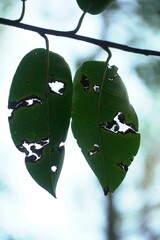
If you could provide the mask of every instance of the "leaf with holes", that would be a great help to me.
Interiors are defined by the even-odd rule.
[[[140,142],[140,135],[138,132],[138,119],[134,109],[129,102],[127,91],[123,82],[117,72],[117,66],[107,67],[105,62],[89,61],[82,64],[82,65],[77,71],[74,79],[73,90],[72,129],[73,133],[84,156],[97,177],[104,191],[106,196],[108,192],[112,192],[120,185],[126,174],[127,170],[138,150]]]
[[[25,153],[25,161],[27,169],[31,175],[40,186],[44,188],[56,198],[55,190],[62,166],[64,155],[64,143],[66,139],[70,119],[72,95],[72,84],[71,73],[68,65],[62,57],[55,53],[51,52],[47,53],[46,49],[34,49],[25,56],[20,63],[17,69],[12,82],[10,90],[8,107],[10,110],[9,122],[11,134],[15,145],[21,152]]]

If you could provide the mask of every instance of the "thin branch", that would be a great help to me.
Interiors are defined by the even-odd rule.
[[[25,13],[25,1],[27,0],[21,0],[22,2],[22,9],[20,17],[16,20],[13,21],[19,22],[22,21]]]
[[[46,51],[47,55],[46,53],[47,57],[47,75],[48,77],[49,69],[50,62],[49,59],[50,61],[49,56],[49,41],[46,35],[44,34],[43,36],[42,34],[40,35],[44,38],[46,46]]]
[[[43,36],[47,34],[47,35],[51,35],[65,37],[82,41],[90,43],[98,46],[102,48],[106,51],[109,49],[107,48],[113,48],[121,50],[138,54],[142,54],[148,56],[150,55],[155,56],[160,56],[160,51],[150,50],[145,49],[141,49],[113,42],[97,39],[80,35],[73,33],[75,32],[70,31],[66,32],[67,31],[61,31],[43,28],[31,25],[26,24],[12,20],[1,18],[0,19],[0,24],[16,27],[22,29],[31,31],[36,32]]]
[[[83,12],[83,13],[80,18],[76,27],[74,30],[70,31],[71,33],[76,34],[79,30],[81,26],[85,16],[86,16],[86,12]]]
[[[46,49],[48,53],[49,51],[49,41],[46,35],[41,33],[40,35],[44,38],[46,46]]]

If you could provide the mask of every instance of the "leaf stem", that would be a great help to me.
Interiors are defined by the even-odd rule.
[[[16,20],[13,21],[17,22],[21,22],[25,14],[25,1],[28,1],[26,0],[21,0],[22,2],[22,9],[20,17]]]
[[[112,54],[109,48],[106,49],[106,50],[108,54],[108,55],[106,62],[107,67],[112,56]]]
[[[46,49],[49,55],[49,41],[47,36],[45,35],[47,34],[40,33],[41,36],[45,39]]]
[[[46,47],[47,57],[47,77],[48,79],[49,65],[49,42],[48,38],[45,34],[41,33],[40,34],[45,40]]]
[[[50,109],[48,101],[49,101],[49,89],[48,85],[49,79],[50,61],[49,46],[49,41],[46,35],[42,33],[39,34],[45,39],[46,49],[46,59],[47,63],[46,74],[46,79],[47,85],[46,83],[47,89],[46,87],[47,101],[47,119],[50,119]],[[50,168],[52,165],[52,155],[51,148],[49,148],[49,156]],[[49,142],[51,138],[50,127],[50,122],[47,123],[48,130],[48,134]],[[50,169],[50,174],[52,185],[53,187],[54,185],[54,181],[52,177],[52,173]],[[57,197],[55,196],[54,196],[55,198]],[[54,193],[54,188],[53,191]]]
[[[78,32],[81,26],[83,21],[86,14],[86,12],[83,12],[83,14],[81,16],[75,29],[71,31],[69,31],[70,33],[75,34]]]

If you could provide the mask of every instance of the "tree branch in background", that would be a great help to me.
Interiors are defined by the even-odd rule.
[[[117,43],[104,40],[97,39],[89,37],[76,34],[75,33],[74,31],[61,31],[43,28],[19,22],[19,21],[12,20],[1,18],[0,19],[0,24],[6,25],[19,28],[22,29],[31,31],[36,32],[41,35],[43,36],[46,35],[52,35],[56,36],[65,37],[82,41],[96,45],[102,48],[106,51],[108,51],[108,47],[113,48],[125,51],[148,56],[160,56],[160,51],[151,50],[143,49],[132,47],[125,45]]]

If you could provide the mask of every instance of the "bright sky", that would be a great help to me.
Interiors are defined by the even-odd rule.
[[[0,192],[0,233],[0,239],[3,239],[3,231],[19,240],[45,240],[55,240],[89,240],[94,239],[103,240],[103,233],[105,226],[105,200],[100,185],[85,161],[70,131],[68,137],[66,144],[66,153],[63,170],[57,188],[57,199],[55,199],[44,190],[39,187],[30,176],[27,171],[24,164],[24,156],[15,147],[10,136],[7,117],[8,116],[7,105],[9,88],[15,71],[20,61],[25,54],[31,50],[38,47],[45,47],[44,39],[37,34],[7,26],[1,37],[1,55],[0,59],[1,73],[0,90],[1,88],[0,100],[1,104],[0,125],[0,142],[1,146],[0,159],[0,179],[4,188],[4,192]],[[70,30],[75,27],[81,12],[78,8],[76,2],[63,0],[55,1],[46,0],[46,1],[39,0],[29,1],[26,1],[26,12],[24,22],[35,25],[55,29]],[[74,61],[77,56],[83,57],[94,50],[95,46],[68,39],[53,37],[49,37],[50,43],[50,50],[54,51],[62,55],[70,65],[74,75]],[[118,52],[116,56],[112,60],[114,64],[119,66],[119,72],[126,80],[126,85],[129,72],[129,61],[132,62],[132,56],[122,52]],[[99,27],[100,21],[97,16],[87,16],[86,21],[87,25],[82,25],[81,34],[91,36],[97,36],[100,31]],[[132,90],[133,88],[132,82],[134,81],[135,92],[140,91],[144,102],[149,98],[148,92],[139,84],[135,77],[131,77],[127,86],[130,93],[131,102],[136,105],[138,113],[140,110],[138,102]],[[133,197],[129,202],[125,200],[127,195],[122,190],[121,199],[127,209],[136,204],[138,196],[131,189],[128,194]],[[8,17],[14,19],[18,17],[21,7],[18,3]],[[131,176],[134,181],[133,173],[136,169],[138,175],[138,163],[133,163],[132,169],[127,176],[128,181]],[[130,60],[124,63],[121,58]],[[102,60],[107,56],[101,54]],[[151,109],[150,102],[146,105]],[[127,189],[127,179],[124,184]],[[148,112],[148,108],[143,110]]]

